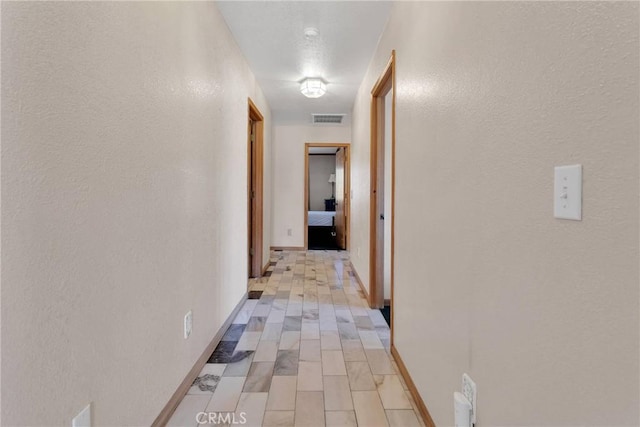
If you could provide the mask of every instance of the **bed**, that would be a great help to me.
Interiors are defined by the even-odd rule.
[[[336,249],[335,230],[335,211],[308,211],[308,245],[309,249]]]
[[[333,227],[334,225],[334,220],[336,212],[334,211],[308,211],[308,226]]]

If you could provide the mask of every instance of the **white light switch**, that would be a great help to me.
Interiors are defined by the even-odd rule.
[[[555,167],[554,174],[554,217],[562,219],[577,220],[582,220],[582,165],[571,165],[569,166],[563,166]]]
[[[72,427],[91,427],[91,404],[88,404],[72,421]]]
[[[184,339],[188,339],[192,331],[193,321],[193,315],[191,310],[184,316],[183,329],[184,335]]]

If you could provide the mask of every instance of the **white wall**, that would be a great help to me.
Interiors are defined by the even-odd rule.
[[[336,166],[336,155],[309,155],[309,196],[310,210],[321,211],[325,211],[325,205],[324,200],[332,197],[332,184],[328,182],[331,174],[335,174]]]
[[[369,170],[369,133],[370,91],[395,48],[397,52],[395,291],[395,344],[437,425],[452,425],[452,393],[460,388],[462,372],[468,372],[479,386],[478,426],[521,425],[638,425],[639,331],[638,299],[639,147],[638,3],[474,2],[395,2],[389,22],[358,95],[353,112],[353,262],[361,278],[368,284]],[[576,163],[584,164],[583,221],[575,222],[552,218],[553,166]]]
[[[351,130],[350,126],[295,126],[273,125],[273,141],[272,164],[273,178],[272,196],[272,233],[271,237],[272,245],[278,247],[304,247],[304,214],[305,210],[304,193],[304,168],[305,142],[319,142],[346,143],[350,142]],[[291,237],[287,233],[287,229],[291,229]]]
[[[2,4],[2,340],[2,425],[66,425],[89,401],[94,403],[94,425],[150,425],[247,289],[247,199],[247,96],[254,100],[266,118],[266,154],[270,151],[270,109],[213,2],[102,2],[46,3],[15,2]],[[194,332],[188,340],[182,338],[182,317],[191,308],[194,318]],[[269,165],[265,169],[265,201],[270,200]],[[268,203],[264,220],[270,225]]]

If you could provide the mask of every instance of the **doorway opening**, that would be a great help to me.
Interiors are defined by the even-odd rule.
[[[393,321],[394,311],[393,306],[394,266],[394,203],[395,157],[395,51],[392,51],[390,60],[372,90],[371,113],[371,166],[370,173],[371,180],[370,231],[370,306],[381,310],[391,329],[391,344],[393,344]]]
[[[350,160],[349,143],[305,143],[305,191],[304,204],[305,249],[318,250],[324,249],[347,250],[349,242],[350,194]]]
[[[248,174],[248,192],[247,196],[248,204],[248,277],[253,278],[261,277],[265,269],[262,265],[263,253],[263,136],[264,118],[254,103],[249,98],[248,103]]]

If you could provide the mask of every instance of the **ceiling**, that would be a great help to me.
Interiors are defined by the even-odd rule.
[[[387,20],[391,6],[391,1],[218,1],[217,5],[254,73],[270,104],[274,124],[311,124],[311,113],[346,113],[344,124],[349,123],[355,96]],[[321,77],[327,84],[327,93],[320,98],[310,99],[303,96],[298,88],[304,77]],[[319,35],[312,38],[305,38],[304,29],[313,27],[319,30]]]
[[[309,154],[335,154],[338,148],[336,147],[310,147],[309,150]]]

